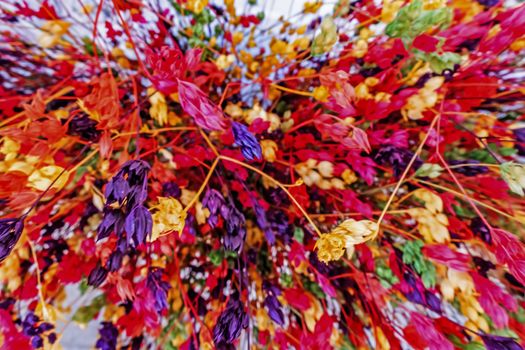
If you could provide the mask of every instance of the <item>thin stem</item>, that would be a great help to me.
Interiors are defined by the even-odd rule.
[[[284,191],[301,212],[313,228],[316,233],[321,237],[322,233],[306,211],[298,202],[295,198],[289,191],[286,186],[271,176],[256,168],[250,165],[236,159],[221,155],[218,158],[234,163],[255,172],[260,175],[274,183]]]
[[[483,207],[519,223],[525,224],[525,220],[511,215],[501,211],[500,210],[478,200],[469,197],[462,193],[446,187],[429,182],[422,180],[416,179],[413,181],[417,181],[419,183],[427,185],[455,195],[471,201]]]
[[[201,186],[195,196],[191,199],[190,203],[185,207],[183,211],[187,213],[197,201],[200,196],[204,190],[210,179],[218,163],[219,159],[219,158],[220,157],[216,158],[211,166],[205,179],[201,185]]]
[[[403,182],[415,161],[422,150],[429,136],[431,131],[439,119],[441,115],[437,114],[430,125],[428,130],[423,139],[420,143],[417,149],[396,185],[385,206],[379,218],[377,223],[378,227],[374,237],[379,233],[381,223],[383,220],[391,204]]]

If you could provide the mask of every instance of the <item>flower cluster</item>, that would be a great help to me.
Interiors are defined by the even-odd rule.
[[[525,346],[525,92],[522,81],[525,58],[525,5],[511,0],[376,0],[304,1],[298,13],[285,18],[269,18],[278,2],[257,0],[5,1],[0,6],[0,253],[0,349],[61,349],[75,322],[98,336],[87,340],[97,349],[463,349],[518,350]]]

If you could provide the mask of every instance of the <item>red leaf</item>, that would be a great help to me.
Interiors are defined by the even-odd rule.
[[[469,256],[452,250],[447,246],[443,244],[436,244],[434,245],[428,245],[423,248],[423,253],[429,258],[454,269],[460,271],[469,271],[470,269],[469,264],[470,260]]]
[[[407,329],[404,330],[406,339],[416,348],[427,348],[430,350],[454,350],[453,344],[442,334],[436,329],[431,319],[415,312],[411,313],[411,325],[414,327],[408,329],[410,330],[407,335]],[[426,346],[419,346],[423,341]]]
[[[525,286],[525,247],[517,237],[506,231],[501,229],[492,229],[492,235],[494,242],[496,256],[499,262],[503,264],[507,264],[510,271],[515,278]]]
[[[497,328],[502,328],[507,327],[509,318],[507,314],[508,310],[513,311],[517,311],[517,303],[513,297],[502,290],[501,288],[491,281],[476,273],[471,273],[476,289],[479,293],[479,303],[485,311],[492,319]]]
[[[284,298],[288,301],[289,305],[301,311],[305,311],[310,308],[311,303],[310,300],[303,290],[298,288],[291,288],[285,290],[283,294],[284,294]]]
[[[109,132],[104,132],[100,139],[99,144],[100,150],[100,154],[102,158],[107,159],[111,156],[113,148],[113,142]]]
[[[197,125],[207,130],[218,130],[222,131],[226,129],[227,123],[222,111],[194,84],[183,80],[178,80],[179,100],[181,105],[185,112],[189,114],[194,120]]]

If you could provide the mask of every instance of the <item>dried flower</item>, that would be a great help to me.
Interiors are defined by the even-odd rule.
[[[217,347],[228,344],[232,344],[240,335],[242,329],[248,327],[248,316],[241,301],[237,297],[231,296],[225,310],[221,313],[213,330],[214,341]]]
[[[88,277],[88,284],[94,287],[98,287],[105,281],[109,271],[99,264],[97,264],[97,265],[90,273]]]
[[[118,329],[110,322],[101,322],[102,327],[99,330],[99,338],[96,343],[96,348],[103,350],[115,350],[117,346]]]
[[[22,219],[14,218],[12,219],[0,219],[0,262],[4,260],[11,252],[14,247],[20,238],[22,234],[24,226],[24,223]]]
[[[500,165],[501,176],[505,181],[508,185],[511,191],[521,196],[525,195],[524,188],[525,190],[525,166],[522,164],[518,164],[510,162],[507,162]]]
[[[172,197],[167,198],[165,197],[158,197],[158,204],[150,209],[155,210],[152,216],[153,224],[152,241],[156,240],[160,236],[164,233],[172,231],[176,231],[181,235],[185,225],[186,213],[182,205],[179,201]]]
[[[151,234],[152,228],[153,223],[151,214],[148,209],[141,205],[134,208],[127,216],[125,222],[125,228],[128,235],[128,241],[136,246],[137,246],[145,242],[147,235]]]
[[[244,124],[233,122],[232,125],[232,129],[235,141],[234,146],[237,146],[241,148],[241,151],[246,160],[251,160],[256,159],[260,160],[262,157],[262,152],[261,147],[259,143],[255,137],[248,129]]]

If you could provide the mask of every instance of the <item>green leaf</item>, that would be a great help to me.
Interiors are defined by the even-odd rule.
[[[294,237],[296,241],[302,244],[304,240],[304,231],[299,227],[295,227],[294,232]]]
[[[434,178],[439,177],[444,169],[439,165],[437,164],[425,163],[416,171],[415,176],[418,177],[425,177]]]
[[[389,37],[400,38],[407,44],[417,36],[436,26],[443,28],[450,23],[453,14],[451,9],[447,8],[443,8],[432,10],[424,10],[422,0],[414,0],[408,5],[400,9],[393,21],[387,25],[385,32]]]
[[[222,265],[221,264],[223,260],[223,256],[222,251],[218,250],[213,250],[215,251],[211,251],[209,255],[208,255],[211,262],[216,266]]]
[[[100,311],[104,307],[106,303],[106,299],[104,294],[98,296],[93,299],[90,305],[83,306],[78,309],[73,316],[73,321],[82,324],[86,324],[90,322]]]

